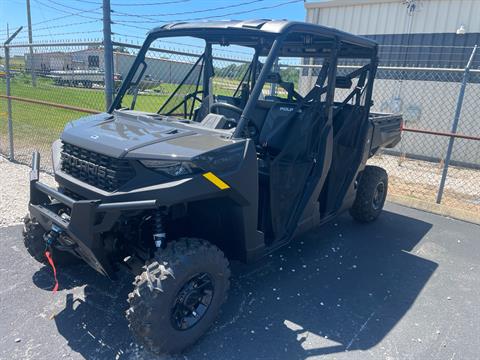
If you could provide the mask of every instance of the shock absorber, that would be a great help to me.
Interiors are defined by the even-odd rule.
[[[164,215],[163,211],[159,210],[157,210],[154,215],[154,221],[153,238],[156,248],[160,248],[164,242],[166,238],[165,226],[164,221]]]

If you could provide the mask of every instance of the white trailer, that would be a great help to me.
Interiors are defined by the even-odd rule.
[[[82,86],[85,88],[92,88],[94,83],[104,87],[104,72],[100,70],[69,70],[67,71],[51,71],[48,77],[53,79],[54,83],[61,86],[71,86],[75,87]],[[115,82],[121,81],[121,76],[115,73],[114,78]]]

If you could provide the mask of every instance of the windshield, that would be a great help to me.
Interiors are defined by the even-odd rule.
[[[138,67],[121,100],[121,107],[143,111],[192,119],[195,111],[207,96],[216,97],[227,97],[239,99],[251,90],[261,68],[261,64],[256,57],[254,49],[249,47],[232,45],[227,46],[213,45],[206,46],[205,40],[188,37],[157,39],[151,44],[146,52],[145,57]],[[117,56],[117,68],[131,67],[135,59],[134,54],[126,54],[122,56]],[[171,44],[181,44],[192,49],[192,53],[181,52],[171,49]]]
[[[144,59],[139,64],[121,99],[120,107],[199,121],[210,112],[210,105],[214,102],[226,102],[243,108],[255,84],[266,59],[266,53],[258,54],[252,46],[244,46],[225,44],[213,44],[208,47],[203,39],[188,37],[158,38],[146,50]],[[281,79],[282,85],[289,84],[300,94],[304,95],[310,91],[315,83],[302,81],[302,65],[313,62],[312,57],[279,57],[271,69],[272,73],[277,74],[279,79],[269,79],[262,87],[260,99],[275,100],[292,98],[288,90],[277,84]],[[135,54],[126,53],[116,57],[117,61],[116,65],[122,72],[131,67],[135,59]],[[177,51],[171,48],[172,45],[180,45],[192,49],[191,53]],[[240,114],[229,113],[234,118]]]

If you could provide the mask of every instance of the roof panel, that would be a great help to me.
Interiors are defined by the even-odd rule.
[[[204,38],[211,34],[238,35],[258,34],[260,36],[275,35],[286,34],[290,32],[306,32],[327,38],[337,38],[343,41],[354,44],[358,46],[372,48],[377,46],[374,41],[329,27],[310,23],[281,20],[256,19],[239,21],[237,20],[221,21],[187,22],[166,24],[151,30],[148,34],[154,36],[168,33],[168,36],[173,36],[177,33],[183,36],[191,36],[200,38]]]

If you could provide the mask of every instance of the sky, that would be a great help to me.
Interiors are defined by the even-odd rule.
[[[152,28],[167,22],[209,20],[242,19],[263,18],[297,20],[301,21],[305,19],[304,0],[111,0],[114,40],[125,42],[141,43],[147,31]],[[30,0],[31,6],[33,37],[33,42],[48,42],[64,40],[100,40],[102,36],[102,0]],[[0,0],[0,40],[6,39],[7,22],[10,28],[10,33],[20,26],[25,26],[14,42],[27,42],[27,31],[26,0]]]

